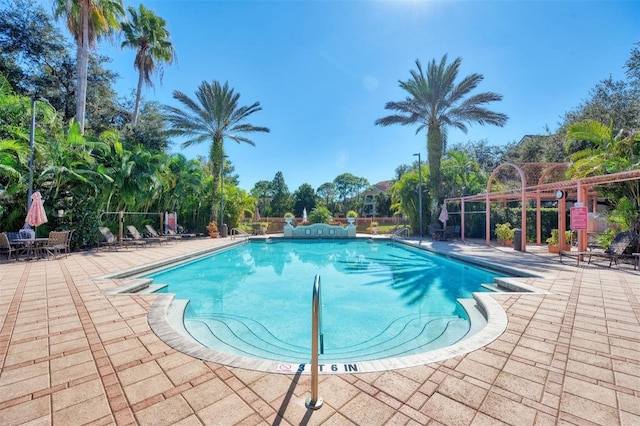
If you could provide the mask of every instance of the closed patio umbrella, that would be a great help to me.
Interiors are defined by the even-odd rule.
[[[307,207],[303,208],[303,223],[306,223],[307,221],[307,213],[306,208]]]
[[[47,216],[43,206],[41,194],[38,190],[37,192],[33,193],[31,197],[32,201],[30,208],[25,219],[25,223],[36,227],[48,222]]]
[[[439,222],[440,220],[443,224],[443,226],[445,225],[449,217],[448,211],[445,203],[439,216]]]

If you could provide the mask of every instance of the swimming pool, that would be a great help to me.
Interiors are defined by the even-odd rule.
[[[500,274],[386,240],[327,241],[323,240],[275,240],[243,244],[184,265],[149,275],[157,283],[169,284],[163,291],[175,294],[177,299],[189,299],[184,315],[185,329],[201,344],[221,352],[254,358],[295,363],[309,362],[310,352],[312,287],[315,275],[320,275],[322,282],[322,320],[323,352],[320,356],[321,362],[362,361],[406,356],[448,346],[464,338],[469,329],[468,315],[456,299],[472,297],[471,293],[485,291],[481,285],[492,282]]]

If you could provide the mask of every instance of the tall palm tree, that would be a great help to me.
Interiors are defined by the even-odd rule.
[[[62,16],[66,19],[67,27],[76,41],[77,49],[77,55],[76,76],[77,80],[76,95],[76,120],[79,124],[81,133],[84,134],[87,85],[87,75],[89,56],[89,49],[95,47],[96,41],[102,37],[111,37],[120,27],[119,18],[125,15],[122,0],[55,0],[54,16],[58,18]]]
[[[169,39],[170,35],[166,29],[166,21],[140,3],[138,12],[134,7],[129,6],[130,22],[122,22],[121,26],[125,38],[120,47],[131,47],[137,51],[134,62],[134,67],[139,73],[134,112],[132,120],[134,126],[137,122],[143,82],[148,86],[153,87],[151,76],[156,72],[161,80],[163,75],[163,63],[171,64],[175,58],[175,53],[173,45]]]
[[[169,134],[188,138],[181,146],[186,147],[206,141],[211,141],[209,158],[212,164],[213,179],[212,192],[211,221],[215,220],[217,216],[217,205],[219,198],[220,174],[224,157],[224,140],[229,139],[238,143],[247,143],[255,147],[255,142],[243,135],[255,132],[270,132],[269,128],[254,126],[244,122],[250,115],[261,110],[260,103],[256,102],[248,106],[238,106],[240,94],[234,92],[234,89],[229,87],[228,82],[223,85],[216,81],[209,83],[203,81],[197,89],[196,94],[197,101],[190,98],[185,94],[179,91],[173,91],[173,97],[185,106],[186,111],[172,106],[164,106],[165,117],[170,127]]]
[[[482,75],[474,73],[455,83],[461,63],[461,58],[456,58],[451,64],[447,64],[447,55],[444,56],[438,65],[433,58],[424,72],[420,62],[416,60],[417,70],[410,70],[411,79],[399,82],[400,87],[409,93],[405,100],[396,102],[387,102],[384,108],[398,113],[375,120],[376,125],[386,126],[394,124],[408,125],[419,124],[416,134],[425,128],[427,129],[427,149],[430,174],[430,183],[433,202],[442,203],[442,197],[440,163],[447,144],[447,129],[452,126],[466,133],[468,123],[490,124],[502,127],[508,118],[505,114],[493,112],[483,106],[488,103],[501,100],[502,96],[492,92],[485,92],[473,95],[469,95],[483,79]],[[437,219],[437,214],[431,216]]]

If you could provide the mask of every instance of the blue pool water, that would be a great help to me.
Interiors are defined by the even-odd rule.
[[[321,283],[323,353],[319,356],[322,362],[360,361],[410,355],[447,346],[463,338],[469,329],[469,321],[465,310],[457,302],[457,298],[472,298],[471,292],[484,291],[480,284],[491,283],[498,274],[440,256],[388,241],[362,240],[348,241],[292,240],[247,243],[175,268],[149,275],[156,284],[169,284],[164,291],[176,294],[176,299],[189,299],[184,319],[185,327],[196,340],[213,349],[228,353],[275,361],[308,362],[310,355],[312,289],[315,275],[320,275]]]

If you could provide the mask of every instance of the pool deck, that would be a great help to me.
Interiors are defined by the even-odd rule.
[[[316,411],[305,408],[305,400],[310,394],[311,376],[267,373],[202,361],[174,350],[158,338],[147,323],[147,313],[157,295],[104,295],[124,282],[103,276],[228,243],[228,239],[195,239],[139,249],[80,252],[51,261],[0,261],[0,425],[28,424],[37,425],[119,424],[166,425],[280,425],[317,424],[338,425],[515,424],[519,425],[572,424],[640,425],[640,274],[630,263],[608,268],[608,261],[599,260],[596,266],[575,267],[575,260],[560,261],[540,247],[528,246],[527,254],[506,248],[451,242],[422,242],[439,251],[455,253],[540,273],[544,278],[524,278],[521,282],[551,292],[547,294],[496,294],[492,296],[507,311],[508,327],[500,337],[478,350],[443,361],[408,368],[377,372],[320,376],[319,393],[325,404]]]

